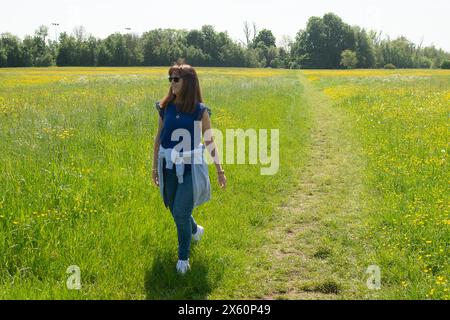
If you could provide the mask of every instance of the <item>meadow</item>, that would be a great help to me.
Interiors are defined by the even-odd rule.
[[[353,116],[354,132],[361,142],[366,165],[364,176],[367,191],[365,197],[367,214],[367,239],[375,249],[373,259],[381,268],[383,282],[387,288],[382,293],[383,298],[404,298],[419,299],[428,298],[449,299],[450,251],[449,172],[448,156],[449,150],[448,122],[450,95],[450,72],[443,70],[395,70],[391,71],[356,70],[352,71],[306,71],[305,75],[330,98],[337,112],[347,112]]]
[[[341,242],[328,240],[324,236],[313,238],[312,267],[318,273],[327,265],[334,265],[336,290],[321,290],[330,287],[328,280],[313,288],[301,283],[297,291],[319,291],[325,299],[365,298],[448,299],[450,221],[448,199],[448,104],[450,96],[450,72],[425,70],[338,71],[214,68],[198,68],[205,102],[211,109],[213,127],[222,130],[230,128],[280,129],[280,170],[273,176],[260,175],[260,165],[223,165],[229,182],[225,191],[218,188],[215,170],[211,165],[212,200],[193,211],[197,222],[205,227],[205,238],[191,249],[192,270],[184,277],[176,274],[177,248],[176,229],[169,211],[163,205],[158,188],[151,183],[152,148],[158,117],[153,105],[168,91],[167,68],[19,68],[0,70],[0,299],[190,299],[293,298],[288,288],[272,288],[272,278],[282,283],[293,274],[284,271],[296,267],[283,262],[274,274],[275,254],[270,246],[271,232],[281,226],[284,234],[292,234],[290,216],[284,209],[290,199],[303,192],[298,184],[313,178],[307,171],[315,141],[314,128],[325,120],[316,103],[330,114],[345,115],[347,120],[342,135],[361,145],[361,149],[338,149],[342,141],[332,140],[335,154],[354,151],[365,160],[358,164],[362,181],[361,196],[357,199],[362,211],[352,216],[359,237],[348,239],[350,225],[331,215],[315,234],[333,234]],[[375,264],[381,267],[382,285],[380,290],[367,290],[365,269],[357,271],[352,279],[346,273],[351,265]],[[328,210],[347,186],[347,192],[352,193],[351,184],[335,185],[332,178],[324,182],[329,194],[313,203],[317,210]],[[66,269],[74,264],[81,270],[81,290],[68,290]],[[321,171],[320,163],[313,163],[313,170]],[[300,237],[293,240],[300,244],[309,240]],[[311,91],[321,100],[311,100]]]
[[[274,206],[282,196],[281,190],[289,189],[301,144],[292,149],[285,149],[280,157],[280,172],[274,176],[260,176],[260,165],[224,165],[230,183],[226,191],[219,191],[214,167],[209,166],[214,199],[194,212],[197,221],[207,229],[199,248],[193,248],[191,259],[193,270],[187,277],[181,278],[176,275],[177,246],[176,229],[169,211],[165,209],[157,188],[151,182],[152,151],[158,116],[153,104],[166,94],[168,89],[167,68],[50,68],[46,69],[1,69],[0,74],[0,145],[1,149],[0,218],[1,233],[0,298],[153,299],[239,297],[251,292],[240,292],[240,282],[245,276],[247,264],[259,257],[247,254],[262,241],[262,227],[272,218]],[[215,128],[280,128],[281,145],[303,140],[306,130],[293,131],[308,119],[300,112],[293,114],[302,95],[294,72],[228,69],[204,69],[199,70],[206,104],[212,109],[212,123]],[[82,290],[68,290],[66,268],[76,264],[81,270]]]

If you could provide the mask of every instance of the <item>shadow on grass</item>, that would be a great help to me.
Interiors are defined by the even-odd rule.
[[[223,272],[216,272],[220,270],[215,270],[214,274],[209,274],[209,270],[208,266],[202,257],[198,257],[191,262],[191,270],[184,275],[179,275],[176,271],[175,267],[176,263],[172,255],[168,253],[158,255],[154,258],[152,266],[145,276],[145,282],[146,298],[150,300],[174,300],[189,299],[202,300],[207,299],[209,294],[220,281]]]

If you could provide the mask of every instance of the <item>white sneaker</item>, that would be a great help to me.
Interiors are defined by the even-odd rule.
[[[176,267],[178,273],[181,274],[185,274],[190,268],[189,260],[178,260]]]
[[[193,233],[193,237],[196,242],[200,241],[200,240],[203,236],[204,232],[204,228],[202,226],[198,225],[197,227],[197,231],[194,235]]]

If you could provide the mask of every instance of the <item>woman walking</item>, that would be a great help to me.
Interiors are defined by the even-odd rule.
[[[191,240],[199,241],[204,233],[204,228],[196,223],[192,215],[193,209],[210,199],[211,193],[208,171],[203,152],[206,147],[214,161],[218,177],[219,186],[224,189],[226,185],[226,178],[218,156],[217,149],[211,134],[210,109],[203,102],[199,82],[196,71],[189,65],[182,63],[177,63],[168,70],[170,86],[169,91],[166,97],[156,104],[156,108],[159,114],[158,130],[155,138],[152,177],[154,183],[159,187],[165,206],[169,208],[176,224],[178,237],[178,261],[176,267],[178,273],[185,274],[190,268],[189,259]],[[204,137],[205,146],[201,143],[201,137]]]

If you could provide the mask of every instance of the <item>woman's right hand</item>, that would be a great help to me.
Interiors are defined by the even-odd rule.
[[[155,185],[158,186],[159,186],[159,180],[158,171],[156,170],[152,170],[152,179]]]
[[[220,188],[225,189],[226,187],[227,180],[226,177],[223,172],[222,173],[218,173],[218,181]]]

